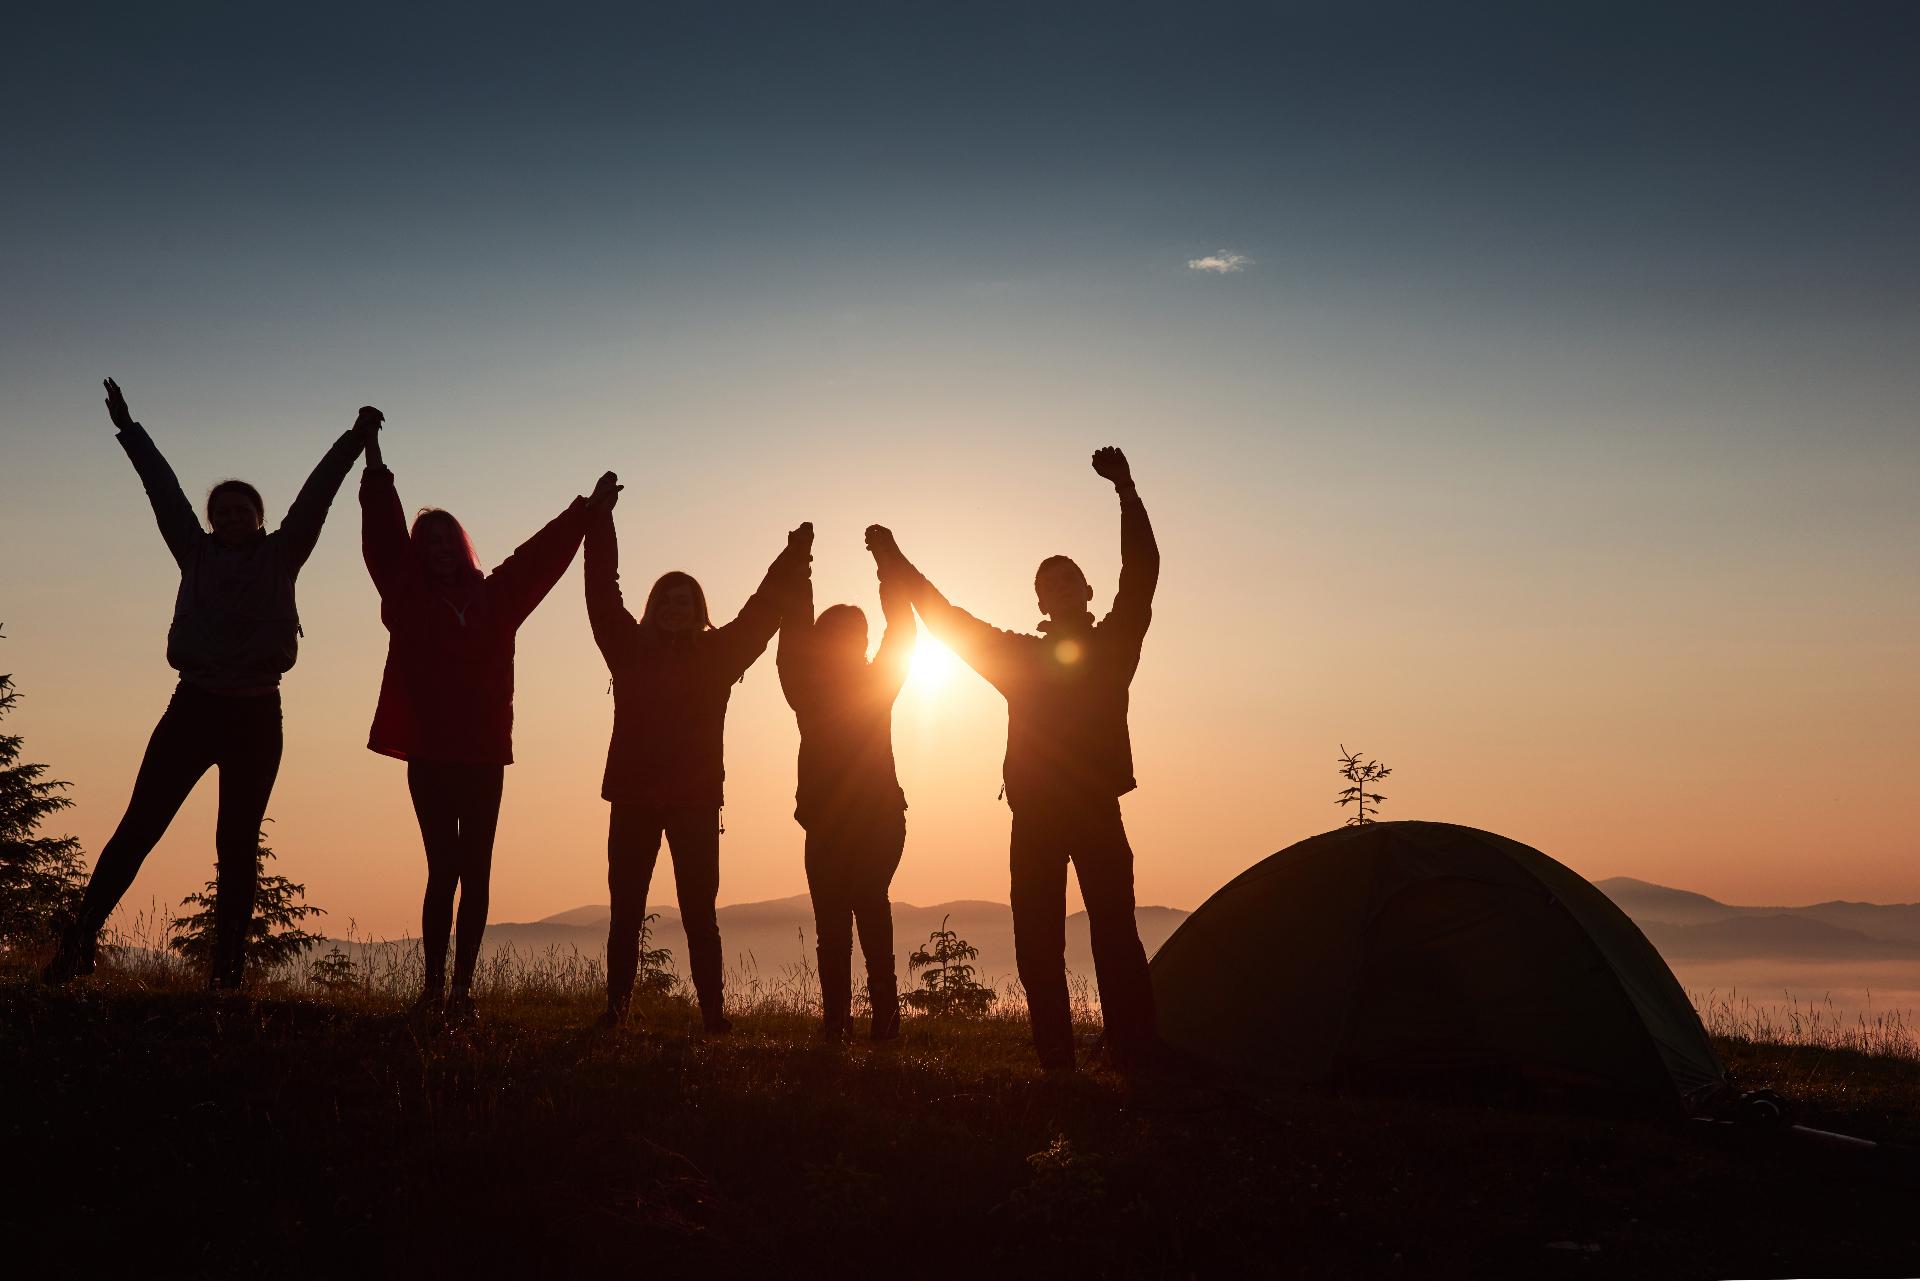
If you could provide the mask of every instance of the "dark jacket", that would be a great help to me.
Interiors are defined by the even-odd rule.
[[[516,631],[565,571],[579,547],[587,523],[587,500],[580,497],[490,574],[442,591],[427,580],[411,544],[406,520],[390,469],[370,466],[363,473],[360,490],[363,556],[381,599],[381,618],[391,637],[368,748],[401,759],[510,765]]]
[[[614,720],[601,796],[611,802],[666,807],[720,807],[723,803],[723,730],[731,688],[760,655],[779,625],[786,576],[807,561],[789,550],[774,561],[761,584],[732,622],[711,630],[671,633],[641,625],[624,606],[618,580],[617,540],[610,510],[590,518],[585,539],[584,564],[587,607],[593,634],[613,676]]]
[[[907,677],[916,634],[912,606],[903,585],[884,586],[881,596],[887,627],[872,663],[862,656],[843,665],[823,660],[815,639],[810,578],[798,576],[782,623],[776,659],[784,695],[795,713],[800,732],[795,818],[802,826],[810,829],[906,808],[904,793],[898,784],[891,742],[892,707]]]
[[[217,692],[271,690],[296,661],[300,629],[294,581],[315,546],[331,502],[362,446],[358,435],[346,431],[331,446],[302,487],[279,527],[234,548],[205,530],[171,468],[140,423],[116,435],[144,484],[161,533],[182,574],[167,642],[167,661],[189,682]]]
[[[914,602],[932,632],[1006,696],[1009,711],[1008,744],[1003,769],[1006,797],[1012,808],[1119,796],[1135,788],[1128,724],[1129,688],[1151,618],[1151,602],[1159,571],[1159,553],[1144,506],[1130,485],[1120,496],[1122,567],[1113,608],[1098,624],[1088,615],[1043,623],[1041,636],[999,630],[953,606],[916,572],[908,581]]]

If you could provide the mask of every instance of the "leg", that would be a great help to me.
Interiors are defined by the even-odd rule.
[[[1071,1069],[1074,1065],[1070,1006],[1065,975],[1065,892],[1068,857],[1050,820],[1015,810],[1013,817],[1010,854],[1012,907],[1017,969],[1026,992],[1035,1047],[1043,1067]]]
[[[421,1004],[438,1004],[444,991],[448,945],[451,932],[455,893],[459,878],[458,819],[444,763],[417,761],[407,763],[407,780],[426,855],[428,872],[422,907],[422,941],[425,972]]]
[[[452,984],[455,993],[465,994],[470,987],[485,928],[490,901],[490,871],[503,787],[503,765],[462,765],[455,776],[457,787],[456,805],[459,818],[458,852],[460,885],[458,928]]]
[[[888,1041],[899,1034],[899,1003],[889,885],[902,857],[905,835],[905,816],[903,811],[879,817],[868,829],[862,844],[852,902],[858,925],[861,948],[866,967],[872,1012],[871,1039]]]
[[[210,697],[181,686],[151,734],[124,816],[97,859],[77,914],[45,976],[51,981],[62,981],[78,973],[91,972],[95,940],[105,921],[130,887],[141,864],[160,839],[193,787],[213,762],[211,739],[199,710],[199,699]]]
[[[716,808],[674,810],[668,814],[667,836],[675,873],[678,897],[687,940],[689,966],[707,1029],[721,1033],[731,1028],[723,1013],[723,961],[715,908],[719,884],[719,816]]]
[[[1128,1066],[1150,1050],[1155,1038],[1155,1016],[1148,964],[1137,932],[1133,877],[1133,857],[1116,800],[1091,816],[1084,834],[1072,844],[1072,856],[1088,914],[1095,967],[1109,1052],[1119,1066]]]
[[[242,984],[259,874],[259,842],[265,815],[280,764],[283,741],[280,697],[277,692],[270,695],[226,700],[218,750],[219,794],[216,846],[218,860],[214,960],[212,985],[236,991]]]
[[[845,831],[837,827],[806,831],[805,868],[815,921],[818,967],[822,998],[824,1031],[829,1038],[845,1035],[851,1019],[851,992],[852,909],[848,881],[849,842]]]
[[[646,900],[663,833],[663,820],[659,812],[643,807],[615,802],[611,807],[608,841],[609,884],[611,904],[608,944],[608,1013],[615,1022],[625,1018],[637,972],[640,937],[646,911]]]

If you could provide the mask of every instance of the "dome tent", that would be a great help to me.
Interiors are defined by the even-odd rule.
[[[1604,1087],[1689,1107],[1724,1084],[1725,1072],[1684,992],[1659,954],[1627,916],[1588,881],[1535,849],[1492,833],[1440,822],[1382,822],[1315,835],[1260,862],[1205,901],[1160,948],[1151,965],[1161,1033],[1170,1044],[1197,1057],[1270,1076],[1305,1081],[1453,1069],[1505,1073]]]

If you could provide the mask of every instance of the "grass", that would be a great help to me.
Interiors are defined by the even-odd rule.
[[[736,1034],[709,1040],[682,996],[654,1000],[611,1037],[585,1030],[600,1005],[598,964],[565,954],[496,959],[481,976],[477,1027],[432,1033],[403,1017],[413,976],[403,964],[324,993],[298,980],[265,984],[251,1002],[210,998],[172,961],[135,951],[100,976],[58,991],[39,987],[22,967],[0,975],[0,1071],[10,1183],[0,1216],[13,1276],[82,1263],[155,1275],[558,1275],[570,1269],[732,1274],[1212,1276],[1275,1272],[1307,1276],[1741,1276],[1912,1274],[1920,1251],[1909,1208],[1920,1185],[1903,1163],[1794,1148],[1772,1133],[1702,1134],[1696,1126],[1502,1100],[1376,1096],[1195,1079],[1131,1081],[1097,1067],[1063,1079],[1036,1070],[1017,1009],[973,1024],[910,1019],[899,1044],[834,1048],[817,1042],[806,967],[735,979]],[[1920,1061],[1872,1048],[1723,1035],[1720,1048],[1743,1080],[1794,1096],[1807,1123],[1920,1145]]]

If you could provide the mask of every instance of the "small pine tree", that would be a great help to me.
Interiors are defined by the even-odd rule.
[[[1361,761],[1360,753],[1348,753],[1342,743],[1338,760],[1341,775],[1348,780],[1350,785],[1338,794],[1337,804],[1341,806],[1356,805],[1356,813],[1346,819],[1345,826],[1363,826],[1377,821],[1367,813],[1370,802],[1376,809],[1386,798],[1382,794],[1365,790],[1371,785],[1391,774],[1392,770],[1376,760]]]
[[[636,998],[660,997],[671,995],[677,987],[678,981],[672,970],[673,955],[670,949],[649,947],[652,924],[658,919],[659,913],[648,913],[643,919],[639,945],[639,960],[633,993]]]
[[[48,938],[76,914],[85,883],[79,842],[71,836],[47,837],[34,835],[43,820],[73,804],[63,793],[70,783],[45,779],[46,765],[20,762],[23,739],[19,735],[0,734],[0,951],[23,947]],[[9,674],[0,674],[0,717],[12,711],[20,697]]]
[[[330,994],[340,994],[360,985],[360,969],[348,954],[335,944],[323,955],[310,962],[307,972],[309,982]]]
[[[931,933],[927,944],[915,950],[909,957],[909,974],[925,969],[925,973],[920,975],[921,987],[906,994],[903,999],[910,1008],[923,1015],[965,1018],[983,1017],[996,999],[996,992],[975,981],[973,962],[978,951],[947,926],[948,918],[943,917],[942,928]]]
[[[265,871],[267,861],[277,857],[266,843],[264,829],[259,833],[256,856],[257,890],[247,941],[247,963],[260,974],[270,973],[298,959],[303,953],[323,941],[322,936],[302,929],[300,924],[309,917],[324,914],[324,909],[304,902],[305,886]],[[209,881],[202,892],[183,898],[181,907],[194,907],[193,913],[174,918],[169,948],[196,965],[210,964],[214,953],[217,882]]]

